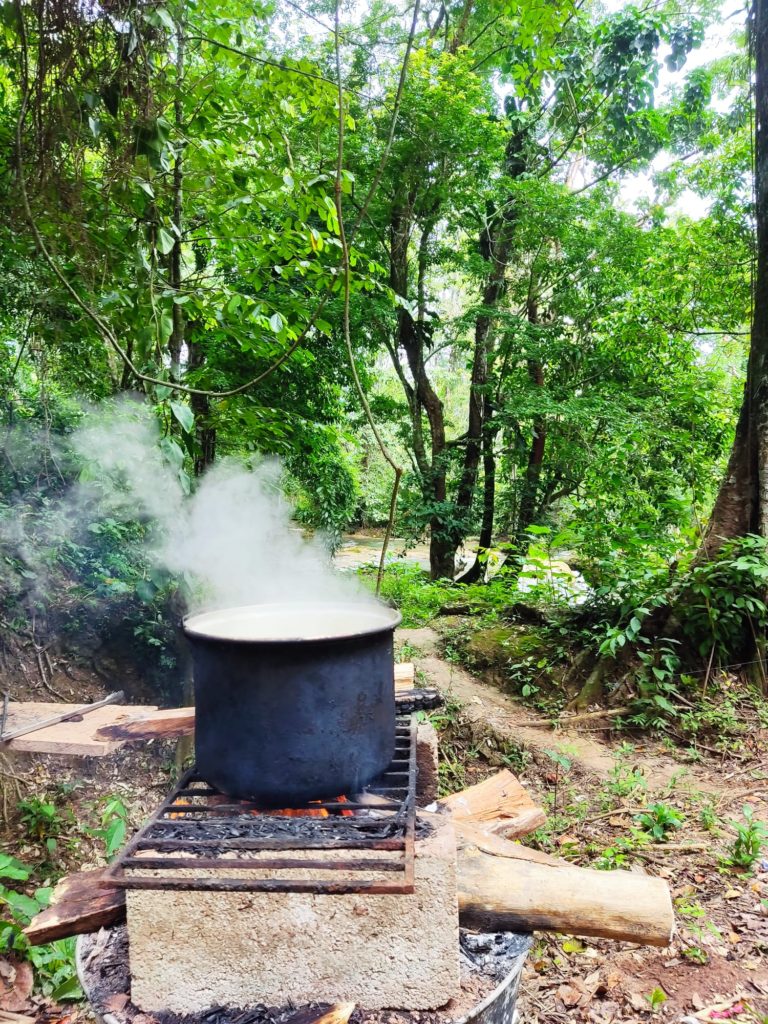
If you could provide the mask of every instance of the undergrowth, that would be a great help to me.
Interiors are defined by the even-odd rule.
[[[74,787],[54,787],[45,793],[27,797],[18,803],[18,820],[26,853],[24,861],[5,853],[0,853],[0,956],[9,956],[18,962],[27,962],[33,966],[35,991],[55,1001],[78,1000],[84,997],[75,968],[75,938],[68,938],[41,945],[32,945],[24,933],[25,928],[35,916],[49,905],[55,883],[81,860],[84,844],[92,852],[94,839],[105,860],[111,860],[124,842],[129,811],[118,797],[109,795],[96,801],[86,801],[78,810],[77,817],[68,802]]]

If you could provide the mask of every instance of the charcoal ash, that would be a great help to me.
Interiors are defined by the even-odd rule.
[[[478,972],[499,982],[508,974],[516,959],[528,953],[532,943],[531,935],[524,933],[505,932],[483,933],[471,932],[460,928],[460,951],[462,966],[471,971]]]
[[[213,840],[247,839],[258,840],[282,839],[322,840],[331,849],[335,842],[347,842],[362,839],[388,839],[402,836],[403,824],[392,817],[378,817],[372,813],[370,817],[341,818],[287,817],[264,815],[202,820],[192,820],[188,817],[173,820],[163,819],[153,824],[146,834],[147,839],[208,841]],[[421,839],[433,833],[433,826],[421,817],[416,820],[416,836]]]

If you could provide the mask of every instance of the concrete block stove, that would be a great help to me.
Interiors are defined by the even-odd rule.
[[[110,871],[110,881],[126,888],[132,1002],[143,1011],[193,1014],[214,1006],[246,1006],[351,1001],[373,1010],[389,1007],[417,1010],[436,1009],[458,996],[460,987],[456,843],[450,814],[418,810],[436,797],[435,739],[432,727],[412,719],[398,719],[397,747],[391,767],[361,793],[276,812],[225,796],[190,772],[131,842]]]

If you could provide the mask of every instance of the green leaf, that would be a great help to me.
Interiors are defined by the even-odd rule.
[[[273,332],[277,334],[283,329],[283,319],[280,313],[276,311],[269,319],[269,325]]]
[[[184,455],[183,451],[177,442],[171,438],[163,438],[160,442],[159,446],[170,465],[179,470],[183,465],[184,459]]]
[[[172,401],[170,404],[173,415],[186,433],[192,433],[194,428],[194,414],[191,408],[183,403]]]
[[[54,1001],[73,1000],[79,1000],[83,998],[83,992],[76,974],[62,982],[62,983],[51,992],[51,997]]]
[[[8,854],[0,854],[0,878],[2,878],[25,881],[29,879],[31,873],[31,869],[27,868],[24,864]]]
[[[35,899],[24,894],[16,892],[12,890],[0,890],[0,904],[4,903],[8,905],[16,917],[27,920],[35,916],[41,908]]]
[[[157,234],[156,247],[161,254],[166,255],[172,250],[175,244],[175,240],[172,234],[166,229],[164,227],[160,227]]]

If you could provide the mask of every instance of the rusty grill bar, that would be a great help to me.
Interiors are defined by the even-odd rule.
[[[190,769],[145,825],[131,839],[104,875],[104,884],[130,889],[289,892],[337,894],[354,893],[413,893],[416,823],[416,717],[398,718],[395,755],[386,771],[352,799],[316,801],[293,810],[327,811],[328,817],[301,816],[289,817],[263,811],[255,803],[227,798]],[[351,874],[354,878],[261,877],[247,872],[304,870]],[[305,851],[380,851],[384,857],[311,859]],[[273,857],[248,857],[249,853],[275,852]],[[278,835],[264,835],[272,823]],[[371,877],[374,873],[386,873],[387,879]],[[205,875],[191,875],[193,870],[206,871]]]

